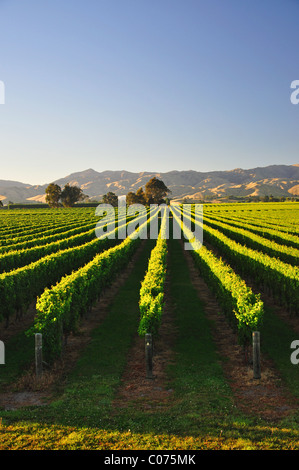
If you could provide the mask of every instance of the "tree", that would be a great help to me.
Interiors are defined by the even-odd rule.
[[[82,189],[77,186],[70,186],[68,182],[64,187],[65,188],[61,191],[61,195],[60,198],[62,203],[64,207],[71,207],[77,202],[85,199],[87,196],[83,194]]]
[[[137,203],[145,205],[146,203],[146,197],[142,187],[141,187],[136,191]]]
[[[46,195],[46,201],[49,205],[51,207],[59,207],[59,202],[61,195],[61,189],[59,185],[52,183],[50,184],[49,184],[45,191]]]
[[[135,192],[137,193],[131,192],[129,192],[126,196],[126,203],[127,205],[136,204],[140,204],[145,205],[146,203],[145,193],[144,192],[142,187],[141,187]]]
[[[130,193],[127,193],[126,198],[126,204],[129,205],[130,205],[138,203],[138,198],[136,194],[137,193],[132,192],[128,192]]]
[[[167,202],[163,198],[169,193],[171,192],[166,186],[163,181],[160,180],[154,177],[146,183],[145,188],[145,192],[141,186],[135,193],[131,191],[126,195],[126,205],[137,204],[147,205],[154,204],[159,204]],[[168,205],[170,201],[168,197],[167,201]]]
[[[105,204],[109,204],[113,206],[113,207],[117,207],[118,205],[118,197],[115,193],[111,192],[109,192],[103,196],[103,203]]]
[[[160,204],[165,202],[163,198],[169,193],[171,192],[166,186],[163,181],[158,179],[155,177],[153,177],[146,183],[145,188],[145,197],[147,204]]]

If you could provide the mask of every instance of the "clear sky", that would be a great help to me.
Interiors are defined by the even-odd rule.
[[[0,104],[0,145],[1,165],[0,178],[20,181],[31,184],[45,184],[74,172],[92,168],[97,171],[111,170],[148,171],[194,170],[199,171],[224,170],[281,164],[299,164],[299,106],[290,103],[291,82],[299,79],[298,47],[299,43],[299,0],[0,0],[0,80],[5,84],[5,104]]]

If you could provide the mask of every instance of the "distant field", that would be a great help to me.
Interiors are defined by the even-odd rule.
[[[107,221],[107,237],[98,238],[95,233],[96,224],[101,222],[94,208],[50,209],[20,209],[0,211],[0,339],[5,347],[5,364],[0,364],[0,449],[189,449],[299,449],[299,366],[291,361],[292,342],[299,339],[299,203],[205,204],[203,214],[203,248],[186,252],[183,239],[163,238],[167,220],[158,214],[150,214],[158,221],[158,239],[120,237],[134,219],[120,218],[115,226],[113,217]],[[261,332],[261,379],[253,378],[252,349],[252,333]],[[43,376],[37,379],[35,365],[35,333],[41,333],[43,342]],[[153,378],[146,377],[145,334],[151,334],[153,341]],[[187,221],[194,230],[197,223],[193,205],[184,206]],[[169,220],[171,236],[173,223],[181,217],[181,206],[174,206]],[[149,235],[150,213],[147,217],[138,219]]]

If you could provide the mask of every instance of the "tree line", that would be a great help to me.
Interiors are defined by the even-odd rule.
[[[138,188],[136,192],[131,191],[127,193],[126,198],[126,205],[141,204],[147,206],[151,204],[156,204],[169,203],[169,199],[167,196],[171,191],[167,188],[164,182],[155,177],[153,177],[146,183],[144,191],[142,187]],[[103,196],[103,203],[112,205],[116,207],[118,204],[118,197],[114,192],[109,192]]]
[[[163,181],[155,177],[153,177],[146,183],[144,191],[141,186],[136,192],[137,193],[131,191],[126,194],[126,205],[137,204],[147,205],[154,204],[170,203],[167,196],[171,191],[166,186]],[[78,186],[71,186],[67,183],[62,190],[58,184],[50,183],[46,189],[46,201],[50,207],[72,207],[77,202],[82,201],[88,198]],[[109,192],[103,196],[101,203],[109,204],[115,207],[118,205],[118,197],[114,192]]]
[[[45,191],[46,195],[46,201],[50,207],[60,207],[61,205],[64,207],[71,207],[77,202],[82,201],[88,198],[88,196],[83,194],[82,189],[77,186],[71,186],[67,183],[62,190],[58,184],[52,183],[48,185]]]

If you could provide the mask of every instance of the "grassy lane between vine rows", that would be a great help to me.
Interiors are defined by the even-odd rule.
[[[167,388],[172,387],[173,392],[169,396],[169,406],[162,408],[156,406],[147,410],[132,406],[121,408],[112,405],[120,387],[126,363],[130,353],[133,338],[137,331],[139,317],[138,304],[140,284],[145,272],[151,248],[150,242],[146,244],[129,276],[116,293],[107,309],[107,313],[100,326],[93,331],[91,340],[81,353],[76,365],[57,389],[55,398],[43,406],[1,412],[0,439],[0,449],[113,449],[165,449],[169,450],[200,449],[214,450],[223,449],[276,449],[299,448],[299,428],[285,427],[242,414],[235,406],[231,390],[223,374],[222,359],[219,355],[211,331],[212,325],[205,315],[204,303],[200,301],[191,281],[190,272],[179,241],[170,241],[169,274],[168,286],[171,299],[171,308],[176,332],[173,345],[175,361],[167,366]]]

